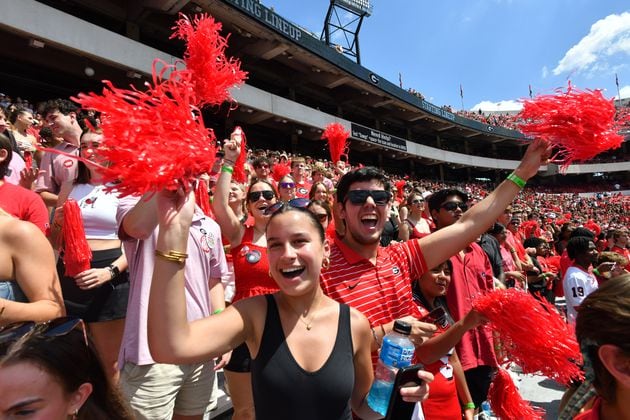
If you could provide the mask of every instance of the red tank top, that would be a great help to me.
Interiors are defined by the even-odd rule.
[[[241,243],[232,249],[231,253],[233,261],[235,280],[235,294],[233,302],[246,298],[259,295],[273,293],[279,290],[275,280],[269,276],[269,266],[267,256],[267,248],[253,244],[254,227],[246,227]]]

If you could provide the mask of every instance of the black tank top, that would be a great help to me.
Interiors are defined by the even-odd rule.
[[[307,372],[298,365],[290,351],[283,332],[275,299],[272,295],[266,295],[268,305],[264,331],[258,353],[251,365],[253,394],[257,420],[352,420],[350,400],[354,384],[353,348],[350,323],[349,306],[340,303],[338,331],[335,343],[330,356],[321,368],[315,372]]]

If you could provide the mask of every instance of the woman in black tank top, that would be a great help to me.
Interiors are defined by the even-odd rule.
[[[252,355],[252,382],[257,420],[332,419],[352,419],[351,410],[364,419],[381,417],[368,408],[366,398],[373,379],[370,349],[373,339],[368,321],[362,314],[325,296],[319,284],[320,269],[328,263],[329,247],[319,221],[306,209],[293,207],[286,203],[278,205],[270,219],[266,230],[270,272],[281,290],[273,295],[258,296],[237,302],[221,313],[189,324],[186,318],[183,264],[177,262],[179,252],[186,249],[187,234],[194,207],[194,194],[182,195],[165,192],[158,196],[158,215],[160,226],[156,249],[168,257],[156,257],[149,307],[148,335],[151,352],[157,363],[188,363],[211,359],[229,351],[245,341]],[[413,388],[405,399],[417,401],[423,397],[427,389]]]

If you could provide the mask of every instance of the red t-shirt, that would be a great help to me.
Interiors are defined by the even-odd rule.
[[[48,235],[49,225],[49,219],[48,212],[44,203],[40,196],[32,191],[19,186],[5,182],[0,185],[0,208],[15,217],[21,220],[28,221],[36,225],[44,234]]]
[[[423,254],[417,240],[391,245],[386,248],[379,247],[375,265],[361,256],[336,237],[331,246],[330,265],[328,269],[322,271],[320,279],[324,293],[335,300],[355,308],[366,316],[372,328],[409,315],[419,317],[420,313],[413,300],[411,286],[412,280],[420,277],[427,269]],[[372,360],[375,365],[378,356],[377,352],[373,352]]]
[[[298,182],[296,180],[296,197],[299,198],[309,198],[309,193],[312,186],[312,184],[306,181]]]
[[[462,319],[472,308],[472,302],[478,297],[493,289],[493,272],[488,257],[481,247],[475,243],[471,243],[467,249],[463,259],[458,254],[450,258],[453,267],[451,281],[447,293],[447,303],[449,311],[455,321]],[[481,366],[489,366],[494,367],[498,365],[496,360],[492,331],[488,325],[482,325],[466,332],[456,347],[457,352],[464,371]]]
[[[600,411],[602,398],[597,397],[594,403],[592,408],[582,413],[575,416],[573,420],[600,420]]]

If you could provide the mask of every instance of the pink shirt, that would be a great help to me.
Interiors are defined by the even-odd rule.
[[[9,164],[9,174],[4,177],[4,181],[14,185],[19,185],[20,179],[20,173],[26,166],[24,161],[20,155],[14,151],[12,155],[12,158]]]
[[[129,263],[130,287],[125,327],[118,362],[121,369],[126,361],[139,365],[155,364],[150,354],[147,336],[147,315],[149,297],[155,259],[154,253],[157,239],[158,227],[146,240],[137,240],[125,235],[122,226],[123,218],[135,205],[140,199],[136,197],[126,197],[120,199],[117,215],[116,215],[126,256]],[[204,214],[197,206],[190,231],[187,252],[189,256],[185,266],[187,317],[189,322],[210,316],[212,312],[208,283],[211,278],[221,278],[227,274],[228,269],[222,244],[220,230],[218,224]]]
[[[42,158],[41,162],[39,175],[36,181],[35,192],[49,192],[54,194],[58,194],[63,183],[69,180],[74,180],[77,175],[77,160],[67,156],[50,152],[46,152]],[[62,142],[53,148],[67,154],[77,154],[77,147],[66,142]]]

